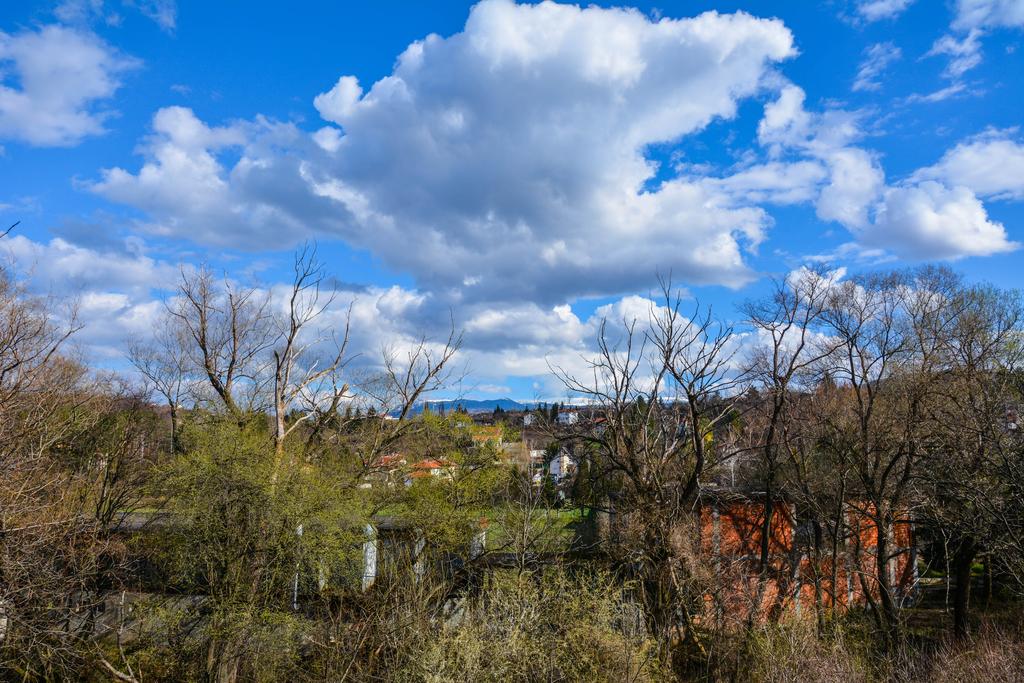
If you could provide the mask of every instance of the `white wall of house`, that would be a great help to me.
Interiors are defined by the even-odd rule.
[[[552,459],[549,470],[552,477],[556,483],[559,482],[570,474],[570,470],[572,463],[568,453],[564,450],[560,450],[557,456]]]

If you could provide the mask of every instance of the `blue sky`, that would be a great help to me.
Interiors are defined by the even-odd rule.
[[[315,239],[345,301],[355,298],[356,345],[363,351],[441,333],[451,311],[465,332],[471,395],[557,398],[546,364],[573,366],[591,348],[598,318],[641,314],[657,272],[672,272],[677,283],[730,319],[740,319],[736,304],[765,292],[767,279],[815,262],[854,271],[933,261],[949,262],[970,278],[1017,288],[1024,240],[1024,145],[1021,140],[1024,0],[605,3],[590,5],[515,5],[511,1],[327,3],[208,3],[167,0],[72,0],[6,3],[0,8],[0,222],[22,222],[3,248],[39,289],[78,299],[86,326],[78,338],[84,353],[103,365],[123,367],[119,349],[150,330],[180,268],[207,263],[236,279],[272,286],[286,280],[292,248]]]

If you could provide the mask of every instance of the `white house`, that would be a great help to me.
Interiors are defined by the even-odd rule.
[[[562,425],[572,425],[577,423],[580,415],[575,411],[560,411],[557,417],[558,423]]]
[[[560,449],[547,465],[547,471],[555,484],[559,484],[573,473],[575,464],[566,449]],[[544,477],[545,461],[547,452],[542,449],[530,449],[530,459],[533,483],[538,484],[542,483]]]
[[[550,461],[549,470],[552,478],[556,484],[559,483],[570,475],[575,466],[566,449],[560,449],[557,455]]]

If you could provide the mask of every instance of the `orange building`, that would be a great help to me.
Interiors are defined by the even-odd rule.
[[[701,554],[710,561],[710,569],[716,576],[713,585],[721,586],[716,593],[705,597],[711,614],[721,618],[748,619],[752,609],[762,618],[785,611],[814,614],[817,609],[848,609],[855,606],[866,606],[881,595],[876,565],[877,535],[870,508],[851,501],[844,506],[843,523],[838,535],[823,527],[816,544],[813,524],[799,522],[794,506],[783,500],[774,501],[770,525],[765,525],[764,497],[731,495],[718,497],[699,506]],[[911,521],[899,519],[888,533],[886,567],[888,582],[897,603],[909,597],[916,581],[916,552]],[[765,572],[761,571],[762,542],[766,526],[768,531],[768,560]]]

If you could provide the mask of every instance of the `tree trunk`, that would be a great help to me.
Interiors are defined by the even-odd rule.
[[[813,542],[813,569],[814,591],[814,607],[818,633],[823,633],[825,621],[824,612],[824,600],[822,586],[822,574],[824,537],[823,524],[816,518],[813,522],[814,537]],[[800,600],[799,592],[795,599]],[[797,572],[801,571],[798,564]]]
[[[966,637],[969,633],[969,606],[971,582],[971,569],[977,550],[975,542],[972,538],[966,538],[961,541],[954,556],[953,569],[955,577],[954,606],[953,628],[955,635],[959,638]]]
[[[763,599],[767,591],[769,576],[771,572],[771,542],[772,520],[774,513],[774,496],[772,488],[772,479],[770,475],[766,482],[766,488],[763,506],[764,518],[762,522],[759,553],[759,569],[756,595],[750,613],[747,624],[748,630],[752,629],[757,620],[761,616]],[[781,586],[776,585],[777,589],[781,590]]]
[[[207,680],[211,683],[236,683],[239,671],[239,660],[234,642],[229,638],[212,637],[207,648]]]
[[[992,558],[992,554],[990,553],[985,556],[984,563],[984,573],[983,594],[982,598],[986,609],[991,605],[994,589]]]
[[[178,407],[172,403],[169,408],[170,408],[171,433],[172,451],[175,454],[180,454],[185,451],[181,442],[180,425],[180,417]]]
[[[892,524],[888,514],[879,514],[876,526],[876,551],[875,555],[876,577],[879,592],[880,612],[883,622],[881,626],[886,632],[890,645],[895,644],[899,641],[900,634],[898,610],[893,597],[893,588],[889,573],[889,530]]]
[[[287,406],[285,402],[283,371],[279,354],[275,350],[275,357],[277,364],[277,370],[275,374],[275,389],[274,412],[275,423],[274,440],[275,453],[273,470],[271,476],[271,493],[276,490],[284,454],[284,441],[286,434],[286,414]]]
[[[774,513],[774,500],[771,480],[768,480],[766,487],[763,507],[764,513],[764,518],[761,531],[759,564],[762,575],[766,575],[770,564],[770,548],[772,525],[772,520]]]

